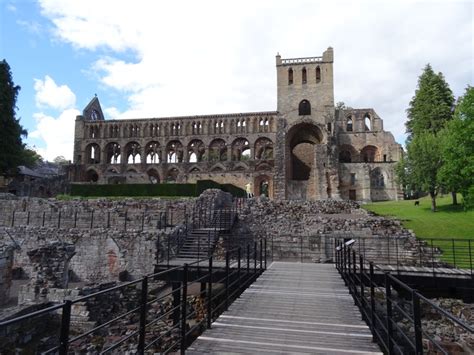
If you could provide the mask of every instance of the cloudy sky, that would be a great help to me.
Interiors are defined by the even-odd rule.
[[[393,132],[398,142],[404,143],[405,133],[406,108],[415,91],[418,77],[427,63],[443,73],[456,97],[462,94],[468,84],[473,85],[474,32],[474,5],[473,1],[287,1],[232,1],[66,0],[0,0],[0,57],[9,61],[15,83],[22,87],[17,104],[21,123],[29,130],[28,144],[38,150],[49,161],[60,154],[71,160],[74,120],[94,95],[98,95],[107,118],[133,118],[276,110],[276,82],[275,55],[279,52],[283,58],[318,56],[330,45],[335,49],[335,100],[355,108],[373,107],[384,120],[386,129]]]

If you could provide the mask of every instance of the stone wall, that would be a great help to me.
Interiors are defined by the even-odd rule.
[[[9,246],[0,247],[0,306],[8,302],[9,298],[12,278],[13,256],[13,247]]]

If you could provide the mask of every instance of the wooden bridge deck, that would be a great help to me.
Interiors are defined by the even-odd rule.
[[[306,264],[286,262],[274,262],[212,325],[212,329],[205,331],[186,351],[190,354],[220,354],[224,353],[267,354],[296,354],[300,353],[323,354],[382,354],[378,346],[372,342],[372,336],[367,325],[361,319],[361,315],[333,264]]]

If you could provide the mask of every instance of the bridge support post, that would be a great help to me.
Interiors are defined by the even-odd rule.
[[[70,321],[72,300],[66,300],[64,305],[62,309],[62,313],[61,324],[60,334],[59,354],[62,355],[67,355],[68,351],[69,339]]]
[[[179,323],[180,313],[179,307],[180,305],[180,282],[172,282],[172,287],[173,307],[173,317],[172,315],[173,320],[173,324],[174,326],[178,324]]]
[[[144,354],[145,348],[145,344],[146,322],[147,306],[148,284],[148,279],[146,275],[142,281],[141,297],[140,308],[139,333],[138,352],[140,354]]]
[[[229,266],[230,258],[229,251],[226,252],[226,256],[225,281],[225,310],[229,309],[228,308],[229,302],[229,283],[230,285],[229,276]]]
[[[416,355],[422,355],[423,353],[422,331],[421,324],[421,317],[420,300],[418,294],[416,290],[412,290],[412,295],[413,317],[414,322],[415,340],[415,351]]]
[[[181,355],[184,355],[185,353],[187,342],[187,335],[186,337],[187,331],[187,290],[188,268],[188,264],[184,264],[183,274],[182,287],[181,313],[181,338],[180,351]]]
[[[375,299],[374,278],[374,269],[373,262],[370,262],[369,266],[370,284],[370,297],[371,309],[370,314],[371,312],[371,318],[370,323],[372,330],[372,334],[375,334]],[[375,341],[374,337],[372,341]]]
[[[386,311],[387,319],[386,323],[387,335],[387,347],[388,353],[389,355],[393,354],[393,341],[392,337],[393,333],[392,316],[392,310],[391,287],[391,281],[389,273],[385,273],[385,287],[386,295],[385,293],[386,299]]]
[[[208,270],[209,268],[208,280],[207,301],[207,328],[209,329],[211,328],[212,318],[212,283],[213,263],[213,259],[212,255],[209,259],[209,265]]]

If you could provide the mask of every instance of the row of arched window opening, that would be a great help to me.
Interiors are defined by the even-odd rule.
[[[339,162],[344,163],[351,163],[362,162],[366,163],[379,162],[388,162],[389,160],[386,154],[383,155],[383,157],[380,157],[380,153],[377,147],[370,145],[363,147],[360,152],[356,151],[353,147],[347,146],[343,147],[339,153]]]
[[[308,82],[308,72],[307,70],[304,66],[301,71],[301,80],[302,84],[307,84]],[[292,68],[288,68],[288,84],[291,85],[294,83],[294,72]],[[318,83],[321,81],[321,70],[319,66],[317,66],[315,70],[315,82]]]
[[[194,140],[189,143],[187,149],[187,159],[185,159],[185,149],[179,140],[169,141],[164,150],[158,142],[153,141],[146,144],[142,156],[142,148],[139,143],[135,142],[128,143],[123,150],[118,143],[112,142],[106,145],[104,151],[106,164],[122,164],[122,159],[125,159],[125,164],[141,164],[143,159],[146,164],[158,164],[162,162],[171,163],[180,163],[185,162],[196,163],[205,160],[206,148],[203,142],[199,140]],[[251,152],[250,145],[247,139],[243,138],[237,138],[231,145],[227,145],[225,141],[221,139],[216,139],[211,142],[207,150],[208,152],[207,161],[225,161],[229,159],[233,161],[244,161],[252,159],[261,160],[269,160],[273,159],[273,142],[267,138],[260,138],[255,142],[254,149],[254,157],[251,157]],[[101,163],[101,150],[98,144],[92,143],[85,147],[86,164],[97,164]]]
[[[159,137],[162,129],[164,135],[177,135],[190,134],[197,135],[204,134],[203,123],[196,121],[190,123],[188,132],[184,132],[182,123],[161,124],[149,124],[146,130],[150,137]],[[227,127],[225,120],[218,120],[209,122],[208,130],[210,134],[237,133],[249,133],[248,127],[253,125],[247,119],[243,118],[229,121],[231,126]],[[262,117],[252,122],[256,126],[250,131],[266,132],[270,132],[273,125],[273,119],[268,117]],[[131,138],[136,137],[141,137],[142,127],[137,124],[123,125],[123,137]],[[119,124],[112,124],[105,128],[104,138],[119,138],[121,129]],[[86,132],[87,138],[100,138],[100,131],[101,127],[95,125],[88,128]]]

